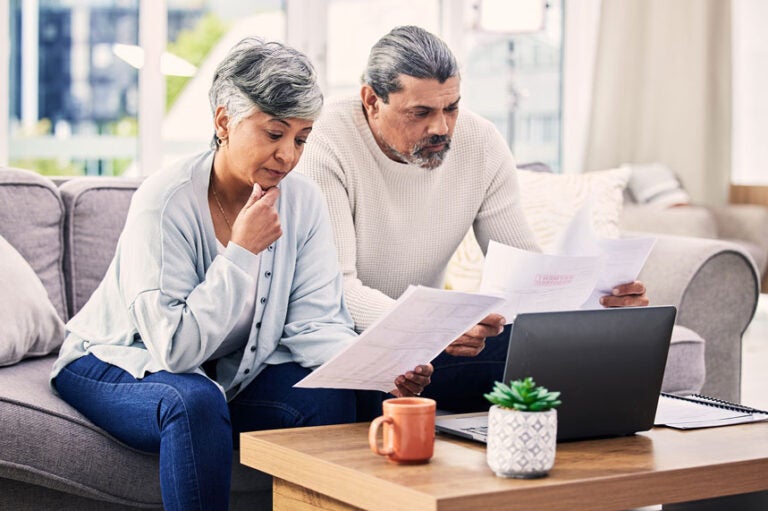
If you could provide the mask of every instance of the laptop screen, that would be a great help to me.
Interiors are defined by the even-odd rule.
[[[504,378],[505,382],[530,376],[540,385],[561,393],[562,404],[558,408],[558,441],[626,435],[650,429],[653,424],[662,382],[676,310],[673,306],[646,307],[526,313],[517,316],[512,327]],[[445,420],[441,420],[439,430],[446,431]]]
[[[676,310],[670,306],[568,311],[522,314],[518,315],[513,325],[504,377],[506,381],[532,376],[537,383],[552,390],[560,391],[562,403],[558,408],[558,440],[630,434],[652,428],[661,387]]]

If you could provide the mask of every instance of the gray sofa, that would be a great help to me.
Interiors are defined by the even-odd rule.
[[[29,510],[116,510],[161,508],[157,457],[120,444],[50,392],[48,376],[55,354],[0,368],[0,509]],[[58,184],[23,169],[0,169],[0,234],[18,250],[36,271],[61,317],[67,319],[81,307],[100,280],[110,260],[137,181],[118,178],[74,178]],[[741,338],[754,313],[758,294],[758,277],[751,259],[738,246],[720,241],[670,236],[660,237],[640,278],[646,282],[652,303],[678,305],[678,323],[697,331],[706,341],[706,378],[702,391],[723,399],[738,400],[740,391]],[[270,478],[236,463],[233,472],[232,509],[270,508]],[[672,347],[665,377],[664,390],[684,392],[698,377],[693,370],[703,346],[683,341]]]
[[[121,444],[49,391],[48,378],[56,354],[26,360],[0,369],[0,510],[95,510],[162,509],[157,456],[137,451]],[[0,234],[24,256],[44,283],[50,298],[62,318],[68,318],[82,307],[105,273],[124,222],[130,200],[139,181],[116,178],[77,178],[64,181],[61,185],[28,171],[16,169],[0,169]],[[271,478],[239,464],[239,455],[235,453],[231,508],[237,510],[271,509]]]

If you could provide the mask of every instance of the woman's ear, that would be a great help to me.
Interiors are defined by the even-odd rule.
[[[365,83],[362,87],[360,92],[363,105],[367,115],[370,118],[374,118],[379,110],[379,102],[381,100],[370,86]]]
[[[216,134],[219,139],[223,141],[227,140],[228,136],[228,128],[229,118],[225,106],[217,106],[214,115],[214,125]]]

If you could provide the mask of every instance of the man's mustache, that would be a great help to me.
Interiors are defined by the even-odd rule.
[[[446,144],[446,149],[450,148],[451,139],[450,135],[433,135],[422,140],[416,145],[413,152],[416,153],[420,152],[425,146],[429,146],[441,144]]]

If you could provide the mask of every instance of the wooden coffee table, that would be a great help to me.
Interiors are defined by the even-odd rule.
[[[535,481],[497,478],[485,463],[485,445],[442,435],[437,436],[434,457],[429,464],[405,466],[395,465],[372,453],[367,444],[368,423],[244,433],[241,438],[241,463],[273,475],[274,510],[347,510],[352,509],[401,510],[614,510],[716,497],[768,489],[768,426],[768,422],[688,431],[659,428],[630,437],[563,443],[558,444],[555,466],[547,477]]]

